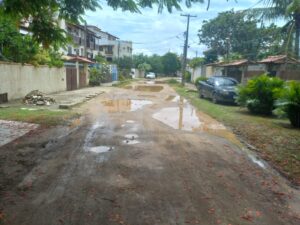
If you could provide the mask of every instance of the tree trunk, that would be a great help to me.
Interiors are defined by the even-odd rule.
[[[296,29],[295,36],[295,55],[298,60],[300,57],[299,53],[300,41],[300,14],[298,13],[296,14],[295,15],[295,25]]]

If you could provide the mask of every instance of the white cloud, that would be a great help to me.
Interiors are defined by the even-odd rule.
[[[165,11],[160,14],[157,13],[157,9],[143,9],[142,14],[126,12],[119,10],[114,10],[107,6],[102,6],[103,9],[95,12],[87,12],[86,19],[89,24],[96,25],[103,30],[113,34],[124,40],[129,40],[133,41],[134,53],[154,54],[155,53],[161,55],[169,51],[175,52],[180,55],[182,53],[183,39],[183,33],[186,28],[186,17],[179,16],[182,13],[189,13],[197,16],[197,18],[191,18],[189,39],[190,41],[189,56],[195,56],[197,50],[199,56],[207,47],[198,45],[198,39],[197,34],[202,25],[202,21],[213,18],[220,12],[232,9],[233,8],[236,10],[245,9],[254,6],[258,0],[238,0],[238,3],[233,0],[229,0],[229,3],[225,0],[216,0],[211,3],[210,11],[206,11],[206,4],[196,4],[191,8],[182,7],[183,11],[175,11],[171,14]]]

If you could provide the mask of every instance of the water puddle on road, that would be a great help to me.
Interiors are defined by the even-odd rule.
[[[127,138],[123,141],[124,144],[133,145],[141,143],[139,140],[136,140],[140,137],[136,134],[128,134],[123,137]]]
[[[150,81],[145,81],[144,83],[146,84],[153,85],[157,82],[153,81],[149,80]]]
[[[103,153],[108,152],[113,150],[114,148],[110,146],[94,146],[96,147],[92,147],[86,148],[87,151],[95,153]]]
[[[247,156],[251,159],[251,161],[260,167],[264,169],[266,168],[266,166],[263,161],[253,155],[248,154],[250,155]]]
[[[104,106],[107,112],[111,113],[120,112],[133,112],[142,109],[144,106],[153,104],[152,103],[152,101],[146,100],[139,100],[121,99],[114,99],[116,100],[111,100],[103,101],[102,103]]]
[[[182,130],[187,131],[202,131],[218,136],[228,139],[233,143],[239,146],[243,145],[239,142],[234,134],[228,130],[227,130],[225,126],[204,113],[198,112],[192,105],[187,102],[187,100],[179,96],[176,96],[170,100],[173,102],[177,102],[179,106],[173,107],[163,108],[158,112],[152,115],[153,118],[165,124],[174,129]]]

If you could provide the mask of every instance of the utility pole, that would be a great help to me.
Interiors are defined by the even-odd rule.
[[[183,53],[182,71],[182,84],[184,85],[185,82],[184,77],[186,69],[187,59],[188,40],[189,34],[189,28],[190,18],[192,17],[196,17],[198,16],[194,16],[189,14],[181,14],[181,16],[187,17],[187,28],[185,34],[185,39]]]
[[[198,56],[198,51],[196,49],[196,59]]]

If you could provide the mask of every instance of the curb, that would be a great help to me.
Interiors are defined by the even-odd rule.
[[[106,92],[103,91],[102,92],[94,93],[95,94],[90,94],[86,96],[82,100],[74,102],[68,102],[59,104],[59,109],[70,109],[82,103],[90,100]]]

